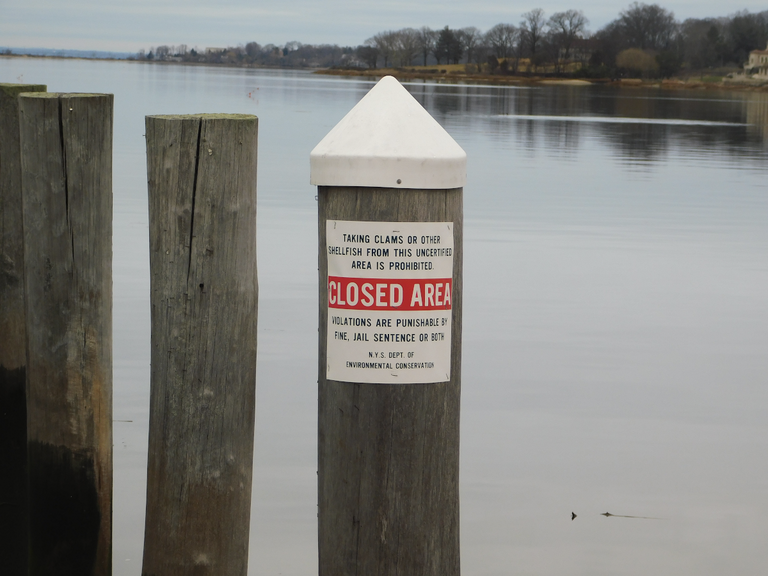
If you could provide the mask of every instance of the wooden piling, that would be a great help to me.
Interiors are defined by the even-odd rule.
[[[142,575],[149,576],[244,576],[247,572],[254,425],[258,288],[256,261],[256,179],[258,119],[251,115],[197,115],[193,116],[151,116],[146,119],[149,196],[151,289],[151,387],[146,526]]]
[[[111,575],[112,503],[112,157],[113,95],[40,93],[21,95],[19,101],[25,268],[27,346],[27,386],[30,517],[29,575],[53,575]]]
[[[25,92],[46,92],[46,86],[26,84],[0,84],[0,468],[3,472],[0,476],[0,553],[4,572],[10,576],[27,576],[27,493],[26,371],[26,334],[24,306],[22,210],[21,199],[21,173],[19,140],[18,95]]]
[[[400,190],[369,188],[319,187],[320,283],[320,303],[328,302],[326,220],[394,222],[453,222],[454,255],[450,381],[425,384],[350,383],[327,379],[328,308],[321,306],[319,324],[320,350],[319,383],[319,572],[321,576],[417,574],[423,576],[454,576],[460,574],[459,547],[459,409],[461,372],[462,190]]]
[[[466,155],[394,78],[384,78],[329,134],[311,154],[312,182],[318,185],[319,274],[318,483],[319,575],[324,576],[381,575],[458,576],[460,572],[459,535],[459,420],[461,372],[463,217],[462,204]],[[431,306],[418,310],[423,301],[415,285],[433,288]]]

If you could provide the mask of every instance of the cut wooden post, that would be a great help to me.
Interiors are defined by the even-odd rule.
[[[311,153],[311,182],[319,186],[319,356],[318,477],[319,567],[320,576],[381,575],[457,576],[460,572],[459,541],[459,415],[461,371],[462,197],[466,174],[466,154],[393,77],[384,77]]]
[[[27,384],[30,527],[29,574],[111,575],[112,501],[112,155],[113,95],[40,93],[21,95],[19,101],[25,268],[27,347]]]
[[[25,390],[26,368],[26,334],[24,306],[23,255],[20,152],[19,143],[18,94],[26,92],[46,92],[46,86],[25,84],[0,84],[0,470],[0,530],[0,554],[4,573],[10,576],[27,576],[27,491],[26,394]]]
[[[254,428],[258,292],[256,258],[256,215],[257,117],[244,115],[149,116],[145,118],[149,193],[151,293],[151,383],[147,504],[143,570],[144,576],[244,576],[247,570]]]

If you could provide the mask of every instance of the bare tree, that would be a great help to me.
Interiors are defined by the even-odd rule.
[[[379,54],[377,48],[374,46],[365,44],[360,46],[356,49],[357,57],[367,66],[372,69],[376,69]]]
[[[477,44],[476,44],[472,54],[472,59],[475,64],[480,65],[488,62],[488,61],[492,56],[492,48],[487,42],[484,34],[482,34],[478,40]]]
[[[540,8],[536,8],[524,14],[521,23],[521,27],[523,35],[526,41],[528,51],[531,56],[535,55],[545,33],[546,25],[545,12]]]
[[[387,31],[376,34],[370,39],[366,40],[366,44],[375,47],[378,51],[379,55],[383,58],[383,67],[388,67],[391,58],[393,58],[396,48],[396,32],[391,31]]]
[[[518,34],[518,30],[514,25],[501,23],[496,25],[486,32],[485,37],[485,41],[491,48],[495,56],[499,59],[504,59],[512,55],[513,49],[517,40]]]
[[[523,29],[517,29],[511,52],[511,68],[508,60],[508,68],[514,75],[518,70],[520,61],[527,49],[526,40]]]
[[[555,73],[562,73],[564,61],[563,55],[563,51],[561,47],[561,37],[557,32],[549,28],[542,39],[539,50],[533,59],[534,66],[539,66],[548,62],[553,64]]]
[[[426,66],[428,57],[434,50],[437,37],[437,32],[430,29],[429,27],[424,26],[419,29],[419,49],[423,57],[423,65]]]
[[[479,43],[482,41],[482,33],[477,27],[472,26],[463,28],[457,31],[458,38],[461,43],[466,56],[467,63],[472,61]]]
[[[394,53],[393,60],[396,60],[400,66],[409,66],[420,51],[420,34],[418,30],[411,28],[405,28],[394,33]]]
[[[166,45],[162,45],[157,47],[155,51],[155,58],[159,60],[165,60],[171,52],[170,47]]]
[[[678,26],[673,13],[656,4],[650,5],[633,2],[625,11],[621,12],[618,21],[629,45],[644,50],[648,49],[655,50],[664,50],[669,48],[676,33]]]
[[[549,20],[549,25],[550,29],[553,34],[553,41],[557,44],[558,50],[558,58],[562,57],[566,61],[570,59],[570,54],[574,41],[582,35],[589,21],[580,10],[568,10],[564,12],[559,12],[552,15]]]

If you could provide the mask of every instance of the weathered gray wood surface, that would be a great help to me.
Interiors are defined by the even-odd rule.
[[[258,289],[256,259],[256,180],[258,119],[253,115],[147,116],[146,128],[149,193],[151,287],[151,387],[147,505],[143,573],[147,576],[203,575],[220,576],[244,576],[247,571],[254,425]]]
[[[319,187],[319,283],[320,287],[319,348],[319,441],[318,462],[319,572],[321,576],[369,575],[454,576],[460,574],[459,537],[459,419],[461,371],[463,218],[462,205],[463,189],[421,190]],[[451,382],[409,385],[365,384],[326,380],[327,286],[326,221],[332,219],[357,221],[454,222],[454,263],[452,313]]]
[[[26,316],[28,351],[27,384],[30,508],[30,575],[111,575],[112,505],[112,153],[113,95],[40,93],[21,95],[19,100],[25,266]]]
[[[3,572],[9,576],[27,575],[27,497],[26,394],[25,390],[26,368],[26,333],[24,307],[22,217],[18,109],[18,94],[25,92],[46,92],[46,86],[25,84],[0,84],[0,471],[0,538],[0,556]]]

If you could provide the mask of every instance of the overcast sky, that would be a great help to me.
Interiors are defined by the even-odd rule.
[[[523,13],[539,6],[548,14],[573,8],[582,10],[590,21],[590,29],[596,30],[616,17],[630,2],[615,3],[604,0],[586,0],[578,4],[551,1],[547,3],[483,0],[228,0],[218,1],[205,0],[0,0],[0,46],[128,51],[165,44],[204,48],[232,46],[252,41],[282,45],[291,40],[313,44],[325,43],[356,46],[379,31],[428,25],[433,28],[475,26],[484,31],[500,22],[518,24]],[[659,5],[674,12],[677,18],[724,16],[744,9],[754,12],[766,10],[766,0],[740,0],[739,5],[709,0],[672,0]]]

